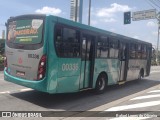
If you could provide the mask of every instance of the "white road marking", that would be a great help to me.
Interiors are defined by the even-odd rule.
[[[0,92],[0,94],[3,94],[10,93],[10,91],[3,91],[5,92]]]
[[[28,88],[24,88],[26,89],[22,89],[14,91],[6,91],[0,92],[0,94],[7,94],[8,92],[8,94],[12,93],[21,92],[30,91],[34,89]]]
[[[155,73],[160,72],[160,71],[152,71],[149,73]]]
[[[130,99],[131,100],[138,100],[142,99],[151,98],[160,97],[160,94],[155,94],[157,95],[151,95],[141,96]]]
[[[148,107],[158,105],[160,105],[160,101],[152,101],[148,102],[140,103],[136,104],[128,105],[113,107],[106,110],[104,111],[119,111],[129,109],[140,108],[144,107]]]
[[[155,90],[147,92],[148,93],[153,93],[160,92],[160,90]]]
[[[117,118],[108,119],[111,120],[141,120],[150,118],[152,117],[115,117]]]
[[[21,91],[21,92],[33,90],[34,89],[28,88],[24,89],[19,90]]]

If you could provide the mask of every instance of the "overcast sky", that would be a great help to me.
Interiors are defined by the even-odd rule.
[[[154,19],[137,21],[131,21],[131,24],[127,25],[123,25],[123,13],[127,11],[131,11],[132,12],[144,10],[153,9],[154,5],[151,6],[151,4],[149,0],[92,0],[91,19],[91,25],[100,28],[127,36],[140,39],[141,40],[145,41],[150,42],[154,45],[156,45],[157,39],[157,30],[158,32],[157,20]],[[1,36],[2,30],[6,30],[4,25],[7,20],[10,16],[15,16],[25,14],[32,14],[36,13],[51,14],[62,17],[68,19],[70,19],[70,0],[4,0],[0,2],[0,38]],[[84,0],[83,5],[83,24],[87,24],[88,12],[88,1],[90,0]]]

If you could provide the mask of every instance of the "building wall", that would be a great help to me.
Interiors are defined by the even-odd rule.
[[[77,0],[78,1],[77,8],[77,22],[83,23],[82,22],[82,12],[83,4],[83,0]],[[71,6],[70,13],[70,19],[74,21],[75,21],[76,11],[76,0],[72,0],[70,2]]]

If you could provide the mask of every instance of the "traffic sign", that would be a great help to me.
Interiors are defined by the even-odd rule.
[[[131,12],[130,11],[128,12],[124,12],[124,24],[130,24],[131,22]]]
[[[160,22],[160,12],[158,12],[157,14],[157,18]]]
[[[144,20],[151,19],[155,19],[156,17],[156,9],[152,9],[148,10],[141,11],[133,12],[132,15],[132,21]]]

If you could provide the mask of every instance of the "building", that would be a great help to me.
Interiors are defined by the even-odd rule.
[[[76,21],[82,23],[82,16],[83,4],[83,0],[72,0],[70,1],[71,5],[70,14],[70,19],[74,21]],[[76,7],[77,5],[77,9]],[[76,11],[77,11],[77,12],[76,13]]]
[[[2,33],[2,39],[5,39],[5,30],[3,30]]]

